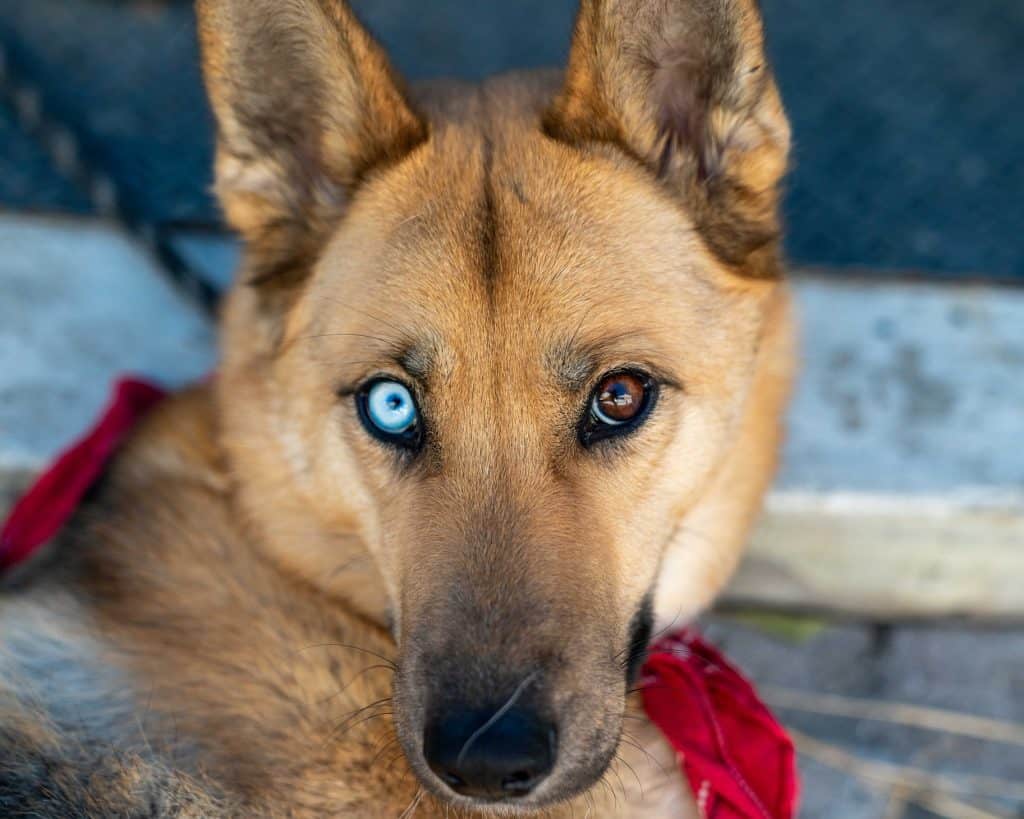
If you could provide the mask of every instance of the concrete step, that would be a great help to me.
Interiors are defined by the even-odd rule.
[[[958,614],[1000,619],[1024,616],[1024,452],[1021,448],[1024,419],[1024,288],[847,278],[832,274],[802,274],[795,279],[803,330],[803,371],[791,414],[782,470],[746,563],[732,588],[732,599],[786,606],[822,607],[859,615],[911,617]]]
[[[803,375],[793,408],[783,467],[748,557],[729,593],[732,604],[838,611],[874,619],[958,615],[996,619],[1024,618],[1024,459],[1018,441],[1024,431],[1024,289],[863,279],[805,271],[793,278],[804,325]],[[115,228],[95,223],[0,216],[0,447],[0,486],[9,494],[87,425],[106,397],[110,380],[122,371],[142,371],[172,386],[197,378],[215,365],[214,336],[203,314],[166,283],[154,260]],[[238,251],[233,240],[202,234],[181,234],[177,250],[211,282],[225,283]]]
[[[706,634],[755,682],[764,698],[797,739],[803,783],[800,815],[806,819],[909,819],[923,816],[995,818],[1024,815],[1024,646],[1024,634],[1018,631],[958,626],[908,626],[880,629],[854,624],[823,624],[801,640],[774,638],[761,629],[719,616],[702,623]]]
[[[174,388],[209,372],[216,360],[215,335],[205,316],[168,282],[154,259],[118,229],[95,221],[0,215],[0,503],[8,499],[88,426],[108,398],[111,381],[120,373],[140,373]]]

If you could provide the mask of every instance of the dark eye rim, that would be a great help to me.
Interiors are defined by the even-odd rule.
[[[382,374],[369,378],[359,386],[354,395],[357,411],[361,424],[369,435],[380,442],[405,451],[415,452],[422,448],[424,436],[422,414],[415,391],[409,384],[397,377]],[[373,422],[369,415],[368,406],[369,392],[379,383],[396,383],[402,385],[412,396],[417,417],[412,426],[402,432],[390,433],[382,429]]]
[[[641,427],[649,417],[657,401],[659,394],[659,382],[650,373],[635,367],[621,367],[601,374],[588,394],[583,414],[578,426],[578,437],[581,445],[587,448],[606,440],[630,435]],[[597,390],[601,384],[610,378],[624,375],[628,375],[641,381],[644,389],[644,400],[640,409],[634,417],[619,424],[608,424],[600,420],[593,411],[593,404]]]

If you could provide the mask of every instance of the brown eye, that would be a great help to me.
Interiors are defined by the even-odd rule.
[[[647,374],[635,371],[619,371],[607,374],[598,383],[591,396],[588,412],[580,431],[581,441],[586,445],[606,437],[625,433],[637,427],[649,413],[656,391],[656,384]]]
[[[631,373],[620,373],[606,377],[598,386],[594,394],[592,410],[599,421],[613,425],[625,423],[636,417],[643,407],[646,394],[646,385],[640,377]]]

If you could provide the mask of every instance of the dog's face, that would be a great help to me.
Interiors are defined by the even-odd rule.
[[[748,0],[594,2],[583,5],[565,86],[540,78],[508,79],[408,102],[379,51],[344,8],[332,2],[250,3],[208,0],[200,7],[208,81],[220,128],[218,184],[229,217],[248,240],[246,276],[229,305],[222,384],[226,436],[248,513],[262,526],[271,555],[289,570],[393,627],[399,647],[394,720],[409,762],[432,792],[457,804],[537,808],[593,785],[616,752],[627,692],[649,637],[663,552],[726,453],[748,390],[776,269],[775,185],[784,167],[788,132],[761,50],[758,16]]]

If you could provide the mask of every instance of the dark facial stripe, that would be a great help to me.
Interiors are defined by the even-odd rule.
[[[489,137],[485,134],[482,141],[483,159],[483,170],[482,177],[483,191],[480,222],[481,272],[485,285],[490,293],[498,273],[497,233],[495,193],[492,177],[494,161],[494,147]]]
[[[631,634],[629,642],[628,662],[626,668],[626,678],[628,686],[632,686],[635,682],[646,657],[647,647],[651,637],[653,626],[653,604],[652,597],[649,593],[644,598],[631,623]]]

